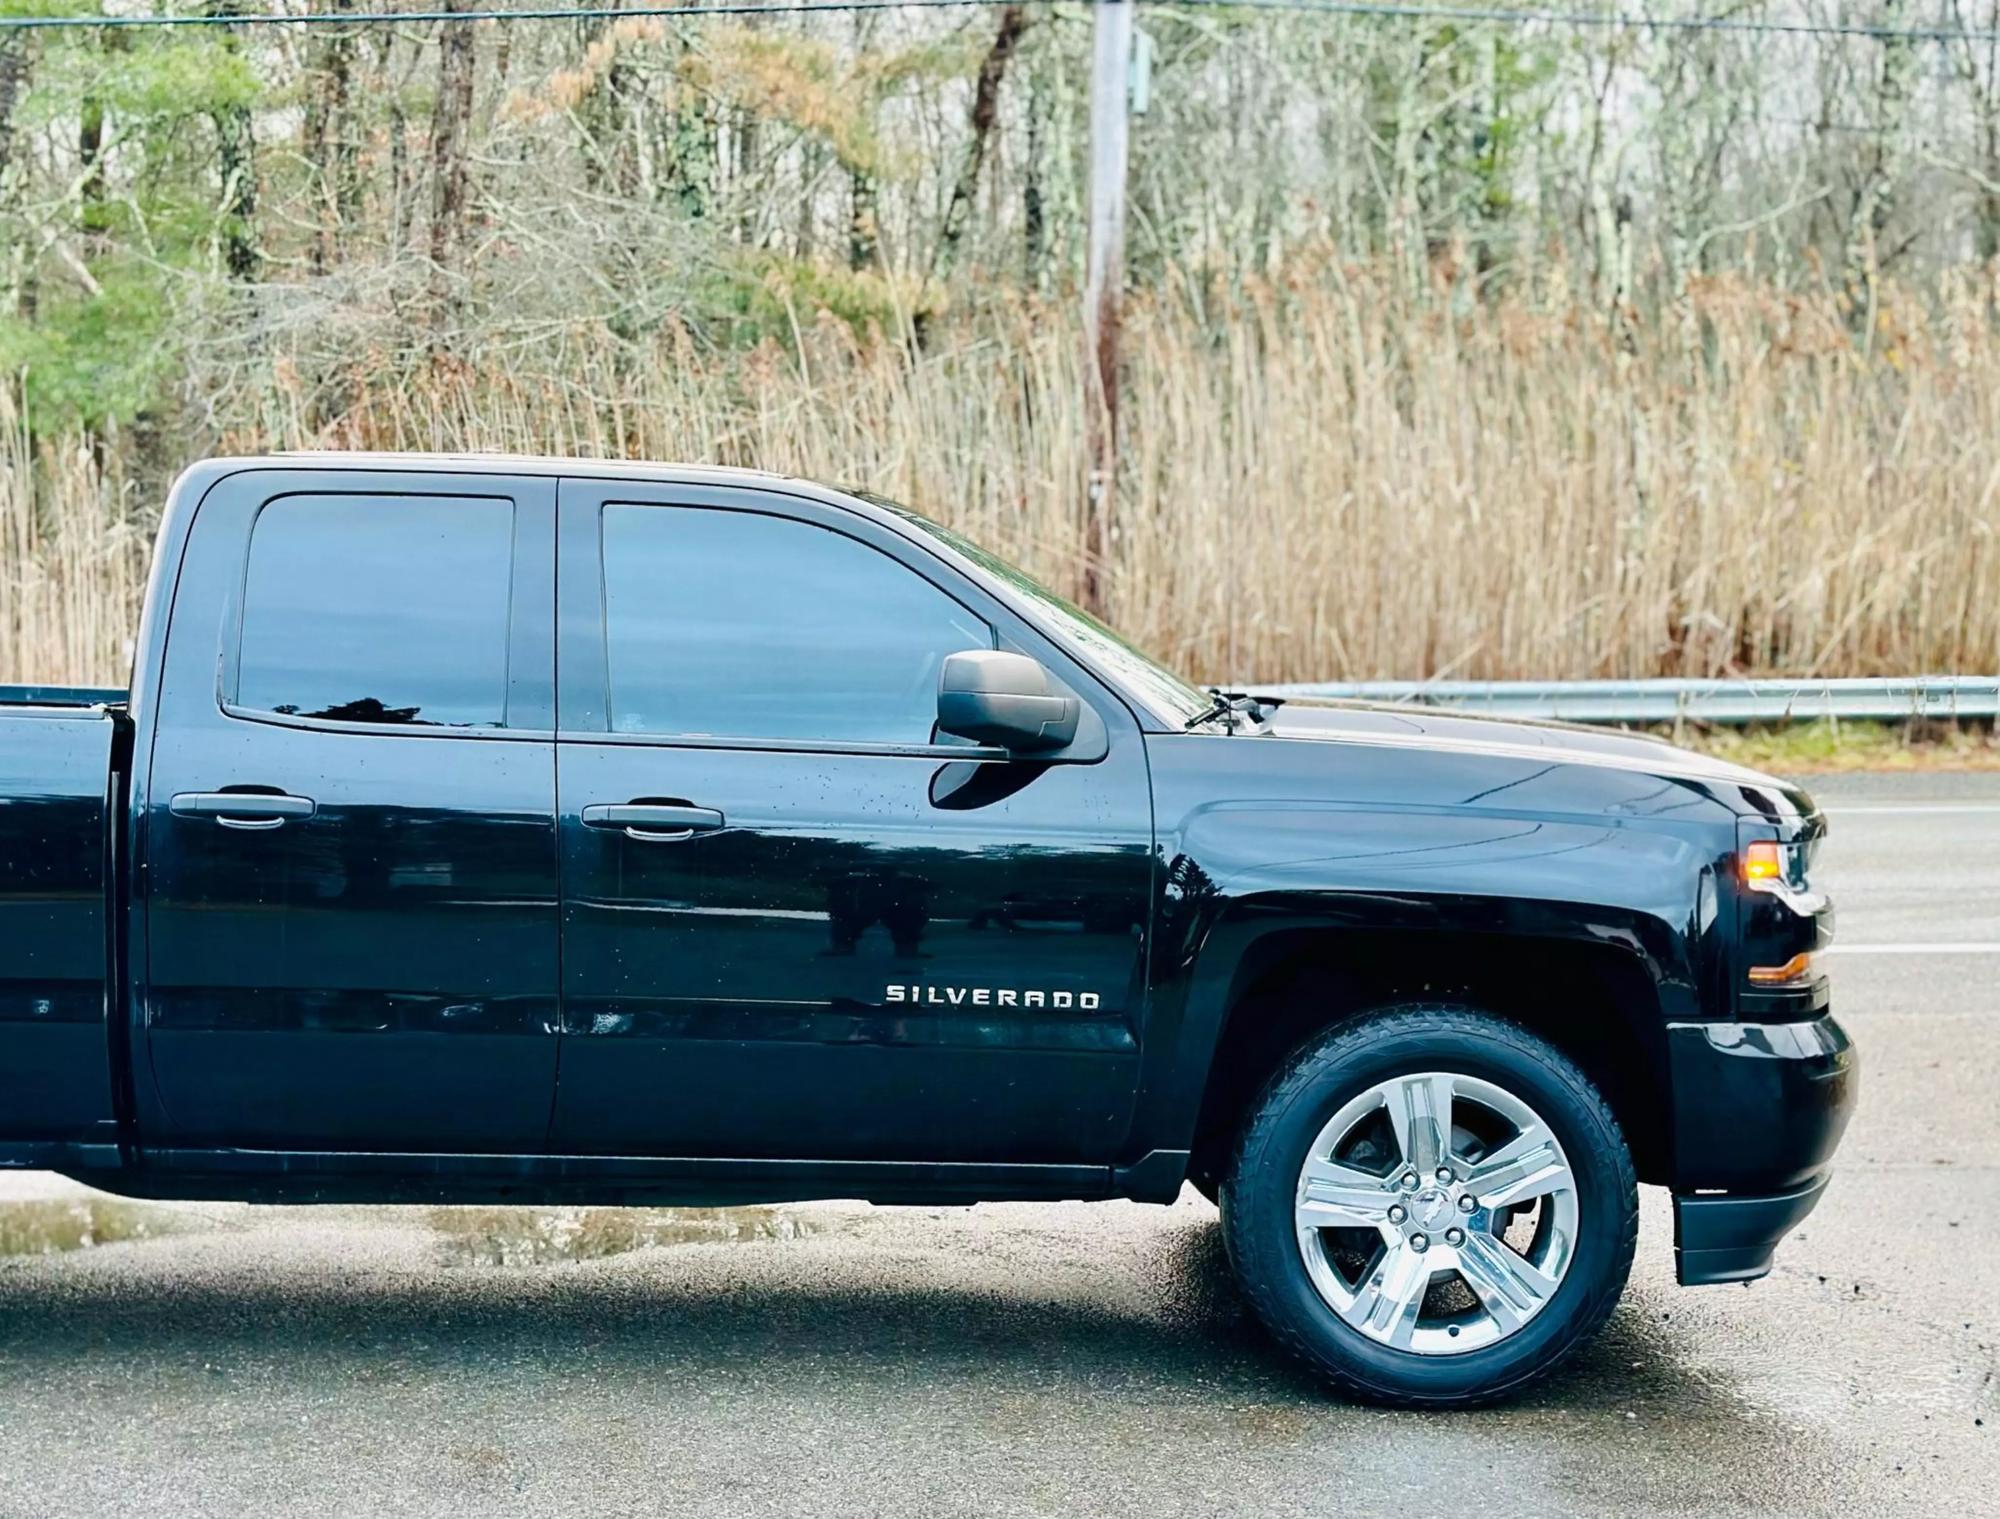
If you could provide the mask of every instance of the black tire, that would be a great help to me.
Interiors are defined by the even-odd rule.
[[[1551,1372],[1603,1324],[1624,1288],[1638,1232],[1636,1181],[1629,1147],[1607,1103],[1576,1065],[1551,1045],[1511,1022],[1456,1004],[1400,1004],[1342,1024],[1301,1046],[1270,1080],[1250,1110],[1221,1196],[1222,1227],[1244,1295],[1275,1338],[1349,1397],[1384,1405],[1430,1409],[1477,1406],[1513,1395]],[[1293,1210],[1305,1151],[1339,1108],[1378,1081],[1425,1070],[1445,1070],[1490,1081],[1529,1105],[1555,1133],[1576,1177],[1577,1237],[1567,1270],[1548,1303],[1511,1334],[1472,1352],[1426,1355],[1375,1341],[1343,1321],[1314,1286],[1300,1255]]]

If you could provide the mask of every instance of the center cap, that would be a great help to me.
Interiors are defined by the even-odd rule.
[[[1433,1231],[1441,1229],[1445,1224],[1453,1220],[1456,1210],[1454,1202],[1450,1194],[1440,1189],[1432,1188],[1418,1193],[1411,1201],[1410,1213],[1413,1219],[1425,1228]]]

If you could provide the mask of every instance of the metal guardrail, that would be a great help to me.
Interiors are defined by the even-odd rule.
[[[1670,679],[1554,681],[1381,681],[1255,685],[1240,688],[1278,696],[1345,699],[1452,708],[1491,715],[1598,723],[1665,724],[1683,720],[1725,725],[1825,720],[2000,720],[2000,676],[1925,676],[1889,678],[1838,678],[1808,681],[1781,679]],[[122,688],[0,685],[0,703],[80,705],[123,701]]]
[[[1992,720],[2000,717],[2000,676],[1924,676],[1891,678],[1779,679],[1670,679],[1555,681],[1375,681],[1250,687],[1280,696],[1338,698],[1453,708],[1488,715],[1554,719],[1585,723],[1665,724],[1684,720],[1724,725],[1823,720]]]

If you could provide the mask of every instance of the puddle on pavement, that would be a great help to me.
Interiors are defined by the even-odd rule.
[[[739,1243],[797,1238],[825,1231],[827,1224],[796,1212],[748,1206],[732,1208],[630,1208],[555,1209],[450,1207],[430,1210],[429,1223],[437,1236],[439,1257],[445,1265],[533,1266],[604,1258],[656,1246],[704,1243]]]
[[[78,1197],[20,1201],[0,1204],[0,1257],[45,1255],[151,1238],[182,1231],[185,1223],[161,1210],[111,1198]]]

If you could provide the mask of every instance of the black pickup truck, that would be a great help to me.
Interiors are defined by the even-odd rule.
[[[1640,736],[1197,690],[974,544],[888,502],[754,472],[470,457],[307,455],[206,461],[182,476],[165,508],[129,691],[8,690],[0,709],[0,1159],[137,1197],[721,1203],[834,1196],[935,1204],[1023,1198],[1173,1200],[1187,1183],[1215,1202],[1242,1289],[1276,1336],[1350,1394],[1433,1408],[1499,1397],[1545,1372],[1607,1318],[1634,1256],[1639,1180],[1671,1188],[1682,1283],[1751,1279],[1820,1196],[1857,1087],[1819,959],[1832,916],[1808,877],[1825,825],[1801,790]]]

